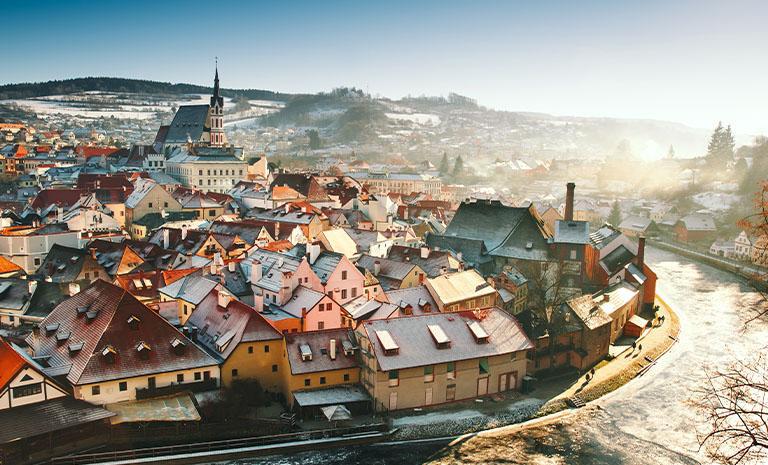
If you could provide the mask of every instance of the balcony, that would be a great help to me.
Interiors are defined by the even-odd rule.
[[[136,398],[139,400],[168,395],[186,391],[193,392],[200,392],[214,390],[218,388],[218,378],[208,378],[210,379],[188,383],[173,383],[167,386],[150,388],[136,388]]]

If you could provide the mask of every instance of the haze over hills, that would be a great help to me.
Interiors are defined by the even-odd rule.
[[[288,126],[319,129],[326,140],[341,144],[378,144],[396,141],[413,142],[414,150],[426,150],[425,156],[434,156],[433,151],[450,150],[471,152],[481,146],[486,154],[503,158],[507,156],[538,156],[554,158],[583,157],[609,157],[617,154],[617,147],[625,140],[634,154],[647,158],[663,157],[671,144],[680,158],[704,154],[710,129],[689,127],[680,123],[652,120],[559,116],[541,113],[498,111],[479,106],[470,98],[452,94],[447,97],[421,97],[396,100],[372,97],[355,88],[341,88],[318,94],[289,94],[257,89],[224,89],[220,92],[228,99],[229,122],[248,119],[260,126]],[[189,104],[211,92],[211,87],[189,84],[106,77],[88,77],[38,83],[6,84],[0,88],[0,117],[20,116],[45,118],[62,113],[85,119],[109,117],[150,122],[168,119],[173,108],[181,104]]]

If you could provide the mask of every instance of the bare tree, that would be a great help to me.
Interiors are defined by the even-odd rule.
[[[768,462],[768,361],[764,347],[757,356],[750,360],[733,362],[724,368],[708,370],[706,383],[696,394],[692,402],[706,420],[706,427],[698,431],[699,444],[710,458],[720,463],[731,465],[740,464],[762,464]],[[765,264],[768,257],[768,182],[764,182],[755,197],[756,212],[739,223],[756,240],[753,261]],[[753,284],[763,297],[753,306],[754,312],[747,324],[768,315],[768,308],[765,304],[768,286],[768,274],[757,272],[752,275]]]

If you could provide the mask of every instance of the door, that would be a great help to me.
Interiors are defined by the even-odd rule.
[[[156,389],[156,378],[154,377],[149,377],[148,380],[148,389],[152,390]]]
[[[398,392],[394,391],[390,393],[389,400],[389,410],[396,410],[397,408],[397,393]]]
[[[487,394],[488,392],[488,377],[483,377],[485,378],[479,378],[478,380],[477,395],[479,396],[483,396]]]
[[[505,373],[500,375],[499,376],[499,386],[498,391],[501,392],[508,390],[509,373]]]
[[[433,391],[432,387],[430,387],[426,389],[425,394],[425,405],[431,405],[433,401]]]

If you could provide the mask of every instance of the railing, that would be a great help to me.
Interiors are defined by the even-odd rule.
[[[218,389],[217,378],[208,378],[210,379],[189,383],[173,383],[167,386],[150,388],[136,388],[136,398],[139,400],[155,397],[173,394],[186,391],[195,392],[200,392]]]
[[[345,437],[359,435],[366,433],[383,432],[388,430],[388,425],[384,423],[351,427],[320,430],[255,437],[156,447],[96,453],[72,455],[53,458],[48,462],[52,465],[77,465],[98,463],[107,461],[128,460],[176,455],[178,454],[223,451],[230,449],[271,445],[299,441]]]

